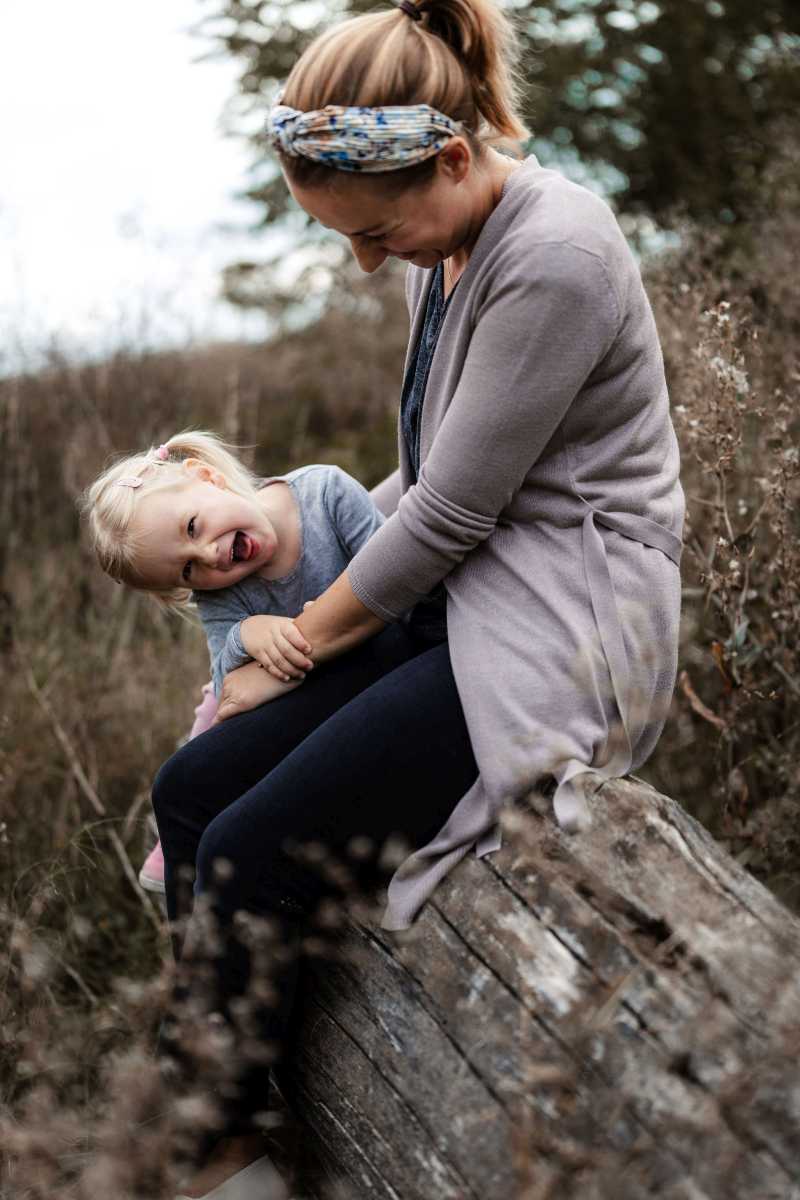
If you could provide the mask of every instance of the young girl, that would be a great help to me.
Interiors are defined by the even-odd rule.
[[[210,432],[186,432],[175,435],[156,449],[126,457],[107,469],[86,491],[83,504],[101,566],[113,579],[149,593],[170,608],[196,603],[209,645],[212,680],[204,689],[189,738],[206,731],[214,722],[224,676],[254,661],[282,682],[301,681],[312,667],[310,646],[291,620],[335,580],[384,519],[361,484],[337,466],[311,465],[263,480],[253,475],[221,439]],[[159,841],[149,855],[139,876],[142,887],[164,892],[163,856]]]

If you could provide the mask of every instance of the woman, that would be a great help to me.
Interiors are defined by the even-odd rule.
[[[399,424],[399,470],[375,491],[389,518],[318,601],[295,619],[322,668],[278,703],[262,704],[284,688],[253,664],[227,678],[219,728],[189,744],[161,771],[154,800],[165,850],[170,917],[180,914],[173,880],[180,864],[196,865],[198,898],[208,893],[226,929],[236,908],[300,923],[318,899],[343,887],[342,858],[359,884],[373,885],[382,878],[378,855],[388,835],[399,832],[415,849],[391,879],[383,928],[405,929],[440,878],[474,845],[480,855],[499,847],[498,814],[503,802],[551,779],[555,816],[570,830],[589,825],[587,797],[604,779],[633,770],[650,755],[663,724],[675,679],[683,496],[657,333],[635,262],[607,205],[529,158],[517,163],[489,143],[526,136],[516,111],[510,26],[489,0],[403,0],[398,10],[347,20],[318,39],[296,64],[271,115],[270,130],[291,193],[311,216],[348,237],[361,268],[371,273],[389,256],[405,259],[411,328]],[[247,979],[247,955],[230,932],[213,964],[222,1010]],[[282,1046],[296,966],[287,964],[279,980],[280,1009],[260,1016],[261,1031]],[[265,1082],[249,1072],[226,1132],[245,1135],[253,1106],[264,1107]],[[235,1135],[220,1177],[261,1153],[257,1140]],[[338,858],[326,881],[299,852],[309,844]],[[211,882],[214,858],[229,859],[233,874]]]

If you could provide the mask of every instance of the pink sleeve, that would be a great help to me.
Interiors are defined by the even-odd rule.
[[[189,734],[189,741],[210,728],[218,707],[218,701],[214,692],[212,683],[210,681],[202,687],[202,698],[195,710],[195,719]]]

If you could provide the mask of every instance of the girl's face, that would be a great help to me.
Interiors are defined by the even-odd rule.
[[[186,482],[146,495],[138,503],[132,530],[143,547],[137,557],[137,568],[151,589],[164,591],[179,587],[190,587],[196,590],[214,590],[229,586],[267,565],[279,548],[276,530],[257,496],[247,500],[228,489],[223,475],[202,464],[191,467],[192,459],[183,464],[187,474]]]
[[[395,196],[380,182],[380,177],[354,176],[345,172],[336,172],[330,186],[305,188],[287,181],[294,198],[315,220],[347,237],[360,267],[366,272],[372,273],[390,256],[430,269],[477,238],[487,214],[485,201],[486,181],[464,139],[456,137],[437,156],[437,169],[432,181],[424,187],[412,188]]]

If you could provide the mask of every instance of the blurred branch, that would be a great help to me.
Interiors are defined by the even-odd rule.
[[[679,675],[678,683],[682,691],[687,698],[691,707],[697,714],[723,732],[728,730],[728,723],[718,716],[706,706],[696,693],[691,683],[688,673],[685,669]]]

